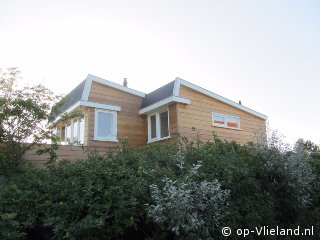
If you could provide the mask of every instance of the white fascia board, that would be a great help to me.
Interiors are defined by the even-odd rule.
[[[104,104],[92,102],[84,101],[80,101],[80,106],[94,107],[94,108],[107,110],[114,111],[121,111],[121,107],[119,106]]]
[[[67,110],[60,114],[59,115],[48,127],[50,127],[54,124],[58,122],[62,117],[63,114],[72,112],[72,111],[81,106],[93,107],[94,108],[106,110],[115,111],[121,111],[121,107],[119,106],[103,104],[93,102],[83,101],[78,101],[73,105],[67,109]]]
[[[217,100],[227,104],[241,110],[251,114],[257,117],[261,118],[265,120],[267,119],[267,116],[237,103],[230,100],[214,93],[200,87],[184,80],[179,78],[177,78],[180,82],[180,86],[182,85],[192,89],[210,97]]]
[[[141,97],[145,97],[145,93],[140,92],[136,90],[126,87],[123,86],[115,83],[93,75],[89,74],[87,78],[91,80],[102,84],[119,90],[122,91],[135,95]]]
[[[172,96],[165,99],[155,103],[151,105],[140,110],[139,109],[139,114],[146,114],[156,110],[159,108],[163,107],[175,102],[178,103],[189,104],[192,102],[189,99],[177,97],[178,96]]]
[[[81,100],[86,101],[88,101],[91,87],[92,85],[92,79],[91,79],[87,77],[85,81],[85,85],[83,91]]]
[[[58,117],[51,123],[53,124],[48,125],[49,128],[56,123],[61,119],[63,114],[65,113],[69,113],[76,109],[76,108],[80,107],[80,102],[82,101],[79,101],[77,102],[62,113],[58,115]]]
[[[174,84],[173,92],[173,96],[177,96],[178,97],[179,96],[180,88],[180,78],[176,78]]]

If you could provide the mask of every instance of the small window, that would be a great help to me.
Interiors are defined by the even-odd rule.
[[[148,116],[148,138],[149,142],[157,141],[160,140],[165,139],[170,137],[169,118],[169,112],[170,111],[166,110],[165,111],[161,111]]]
[[[214,115],[213,120],[214,124],[216,125],[220,125],[224,126],[225,122],[225,117],[220,115]]]
[[[83,144],[85,140],[85,119],[83,118],[79,120],[79,133],[78,140],[79,138],[79,143]]]
[[[73,122],[73,129],[72,133],[73,132],[72,136],[73,142],[76,141],[77,141],[78,137],[79,128],[78,125],[79,127],[78,123],[78,119],[75,119]]]
[[[213,123],[212,125],[214,126],[228,128],[236,129],[240,129],[240,118],[238,117],[230,116],[222,114],[216,113],[212,113],[212,119]]]
[[[70,124],[68,124],[65,129],[65,139],[67,143],[72,143],[72,125]]]
[[[227,127],[234,128],[239,128],[239,118],[233,117],[227,117],[226,120]]]
[[[66,130],[66,129],[64,125],[61,129],[60,138],[60,142],[65,142]]]
[[[117,112],[104,110],[96,109],[95,116],[95,129],[94,140],[111,141],[117,141]]]
[[[77,119],[74,119],[70,121],[72,122],[68,124],[63,127],[58,131],[60,132],[58,136],[60,137],[60,142],[64,144],[74,144],[78,145],[80,144],[84,144],[85,139],[85,118],[79,119],[81,118]]]
[[[168,115],[168,111],[166,111],[161,113],[160,114],[160,137],[163,138],[168,137],[169,135],[169,126]]]
[[[156,115],[154,115],[150,116],[150,118],[151,132],[150,130],[151,134],[151,139],[155,139],[157,137],[156,128],[157,130],[156,121]]]

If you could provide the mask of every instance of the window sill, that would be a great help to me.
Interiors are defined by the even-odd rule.
[[[148,140],[147,144],[148,143],[151,143],[160,141],[168,139],[172,138],[170,137],[172,136],[167,136],[169,137],[166,137],[158,139],[152,139]]]
[[[211,125],[214,127],[225,128],[226,129],[235,130],[242,131],[242,129],[240,128],[235,128],[229,127],[218,125]]]
[[[118,139],[113,138],[111,139],[99,138],[95,138],[92,140],[97,141],[112,142],[118,142]]]

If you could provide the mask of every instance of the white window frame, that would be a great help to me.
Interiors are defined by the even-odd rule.
[[[219,113],[213,112],[212,113],[212,126],[217,127],[226,128],[228,129],[241,130],[240,125],[240,117],[233,116]],[[227,124],[227,117],[234,118],[238,120],[238,126],[237,128],[229,127]],[[214,116],[216,116],[223,117],[224,119],[224,124],[220,124],[214,123]]]
[[[147,117],[148,121],[148,143],[154,142],[162,140],[168,139],[171,137],[170,134],[170,115],[169,108],[166,108],[148,115]],[[161,138],[161,133],[160,118],[160,114],[164,112],[168,112],[168,129],[169,135],[165,137]],[[151,138],[151,118],[152,116],[156,116],[156,136],[155,138]]]
[[[67,124],[65,124],[65,143],[66,145],[74,143],[73,142],[73,123],[72,121]],[[70,139],[68,136],[67,131],[68,133],[68,129],[69,125],[71,129],[70,134]],[[68,140],[69,138],[69,142]]]
[[[83,119],[85,123],[85,118],[77,118],[70,120],[70,123],[68,124],[65,124],[65,138],[63,142],[66,144],[64,145],[70,144],[74,145],[78,145],[85,144],[85,125],[84,128],[84,137],[83,142],[80,142],[80,123],[82,119]],[[71,137],[70,141],[71,142],[67,141],[67,128],[69,124],[72,124],[71,125]],[[74,135],[74,131],[77,131],[77,137],[75,140]],[[74,123],[77,122],[77,129],[74,129]],[[61,132],[62,134],[62,131]]]
[[[95,118],[94,135],[94,139],[92,140],[101,141],[105,141],[118,142],[117,135],[117,111],[113,111],[102,109],[95,108]],[[99,137],[98,134],[98,115],[100,112],[105,113],[112,114],[113,118],[113,123],[115,123],[111,126],[111,130],[113,134],[113,136],[109,137]]]

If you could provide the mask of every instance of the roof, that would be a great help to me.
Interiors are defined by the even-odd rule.
[[[189,104],[191,103],[189,99],[180,97],[179,94],[181,85],[187,87],[203,94],[209,97],[229,105],[258,117],[264,119],[268,117],[256,111],[235,102],[212,92],[196,85],[179,78],[177,78],[173,81],[164,86],[146,95],[145,99],[143,101],[142,106],[139,112],[141,114],[148,114],[160,108],[177,102],[185,104]]]
[[[57,104],[54,106],[58,106],[57,107],[55,111],[51,110],[50,116],[54,118],[56,118],[59,114],[64,112],[82,99],[82,96],[85,85],[86,80],[84,80],[75,88],[68,94]]]
[[[175,95],[179,95],[180,87],[182,85],[186,87],[190,88],[207,96],[214,99],[234,107],[243,111],[251,114],[262,119],[266,120],[267,118],[267,116],[249,108],[242,105],[238,103],[228,99],[210,91],[200,87],[194,84],[179,78],[176,78],[176,80],[174,92]]]
[[[57,120],[59,113],[68,112],[79,106],[95,105],[100,103],[93,103],[89,102],[89,94],[93,80],[94,81],[102,84],[143,98],[141,108],[139,112],[141,114],[148,114],[162,107],[175,103],[189,104],[192,102],[188,99],[179,97],[180,87],[182,85],[192,89],[224,103],[263,119],[267,119],[267,116],[235,102],[214,93],[182,79],[178,78],[148,94],[145,94],[136,90],[129,88],[123,86],[115,83],[89,74],[85,80],[83,81],[56,105],[58,106],[56,112],[51,111],[51,116]],[[115,106],[108,105],[107,107],[111,109],[119,109]]]
[[[104,85],[129,93],[137,96],[144,97],[145,97],[145,94],[136,90],[129,88],[123,86],[119,84],[103,79],[90,74],[88,74],[87,78],[83,81],[75,88],[68,94],[58,103],[51,110],[50,116],[54,119],[57,120],[58,116],[62,113],[67,112],[71,110],[74,110],[74,106],[86,105],[85,101],[86,102],[88,102],[89,94],[93,80],[94,81]],[[55,111],[52,110],[56,107]]]
[[[171,96],[173,96],[173,92],[175,80],[161,87],[150,93],[145,95],[145,97],[142,102],[141,108],[144,108],[149,106],[155,103],[167,98]]]

